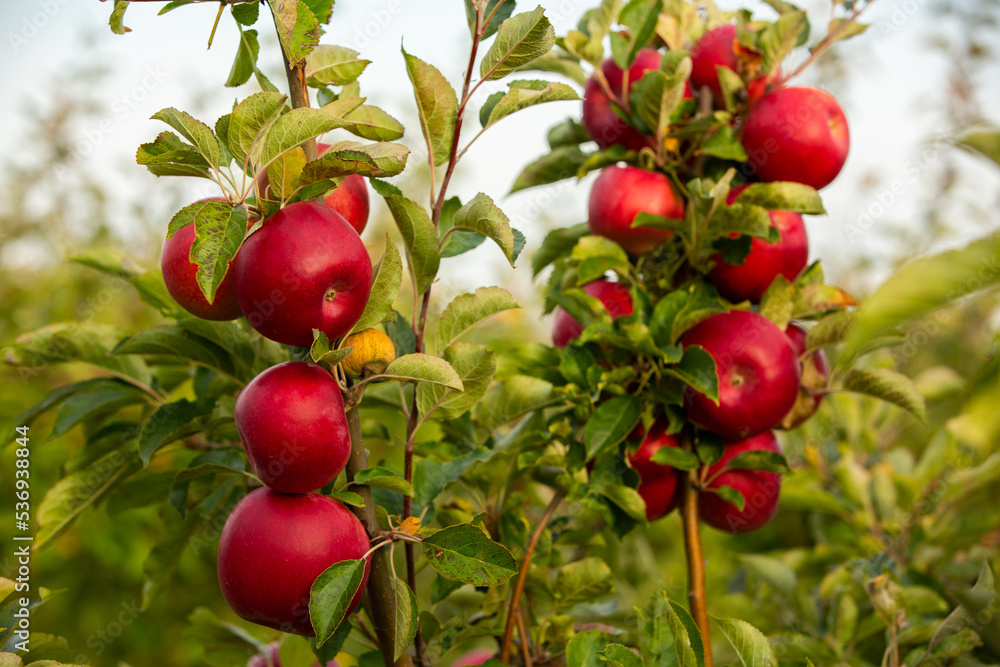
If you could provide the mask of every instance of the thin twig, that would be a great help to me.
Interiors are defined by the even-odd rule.
[[[701,633],[705,659],[705,667],[713,667],[713,662],[706,593],[704,560],[702,550],[698,510],[698,498],[697,479],[700,474],[699,470],[693,470],[683,478],[683,492],[682,513],[688,574],[688,600],[691,613]]]
[[[789,80],[801,73],[835,42],[841,33],[857,20],[862,12],[874,3],[875,0],[870,0],[862,5],[854,8],[850,16],[837,25],[837,27],[828,33],[812,51],[809,57],[793,71],[782,79],[779,85],[783,85]]]
[[[526,630],[523,611],[520,605],[517,606],[517,624],[521,642],[522,658],[525,667],[533,667],[533,664],[530,653],[530,642],[528,634]]]
[[[557,489],[530,538],[519,571],[509,606],[501,650],[500,660],[505,663],[509,660],[511,645],[517,610],[522,596],[531,562],[536,548],[552,516],[566,494],[565,490]]]

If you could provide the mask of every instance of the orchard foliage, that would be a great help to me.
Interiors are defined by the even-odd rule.
[[[68,321],[22,335],[3,351],[7,363],[29,370],[55,363],[85,363],[94,375],[59,388],[15,419],[24,426],[53,411],[51,439],[79,429],[88,446],[38,506],[35,549],[45,549],[90,508],[164,507],[166,531],[144,565],[143,608],[163,596],[185,551],[222,533],[218,564],[222,594],[236,613],[275,632],[193,608],[186,622],[208,665],[243,665],[252,659],[294,667],[352,659],[363,665],[436,664],[470,648],[488,646],[483,664],[682,665],[743,664],[990,664],[1000,656],[994,581],[998,430],[992,412],[1000,387],[996,357],[959,378],[934,357],[922,368],[892,366],[928,318],[1000,282],[998,236],[906,266],[862,303],[825,279],[820,262],[807,265],[801,216],[825,214],[820,191],[842,168],[849,138],[844,116],[832,96],[787,82],[831,46],[865,31],[857,19],[869,2],[834,2],[833,19],[819,40],[804,11],[787,2],[770,1],[773,20],[677,0],[604,0],[559,36],[541,8],[523,9],[512,0],[466,0],[471,51],[461,90],[407,42],[396,61],[411,83],[419,127],[408,129],[361,94],[368,60],[350,48],[322,43],[323,26],[336,18],[332,0],[220,3],[220,17],[240,26],[240,47],[224,86],[259,86],[212,123],[170,107],[152,115],[168,127],[138,149],[135,160],[155,175],[205,178],[219,185],[221,197],[190,203],[166,221],[163,272],[141,271],[103,250],[85,251],[73,261],[128,282],[163,322],[139,331]],[[547,133],[550,152],[529,162],[511,188],[515,192],[601,171],[591,194],[589,221],[550,231],[528,261],[557,320],[552,345],[531,342],[491,347],[476,341],[479,324],[520,306],[503,287],[485,287],[431,308],[440,266],[487,242],[518,267],[527,241],[487,191],[462,201],[447,191],[456,167],[476,140],[508,116],[554,101],[573,115]],[[689,595],[642,569],[626,545],[653,545],[677,561],[685,544]],[[397,227],[374,262],[362,242],[369,196],[359,177],[384,201]],[[288,96],[261,73],[258,28],[273,21],[288,74]],[[732,588],[752,592],[755,602],[723,602],[709,548],[739,551]],[[422,159],[431,175],[428,207],[398,177]],[[965,147],[996,158],[996,133],[978,128],[964,139]],[[504,82],[470,118],[473,96],[485,81]],[[127,0],[115,0],[110,28],[124,34]],[[245,553],[266,552],[258,571],[247,570]],[[702,541],[699,520],[721,531]],[[365,201],[344,213],[347,191]],[[184,1],[167,3],[162,11],[184,11]],[[678,507],[683,518],[655,523]]]

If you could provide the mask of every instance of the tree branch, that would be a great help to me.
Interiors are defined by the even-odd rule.
[[[699,470],[692,470],[683,479],[683,487],[682,514],[688,575],[688,600],[691,613],[701,632],[705,658],[705,667],[713,667],[713,662],[706,593],[704,560],[703,556],[699,522],[697,477]]]

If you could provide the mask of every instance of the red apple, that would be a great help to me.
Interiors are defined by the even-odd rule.
[[[684,217],[684,206],[683,201],[664,174],[645,170],[632,166],[610,166],[603,170],[594,183],[589,198],[589,226],[592,233],[606,237],[616,242],[632,255],[640,255],[651,251],[672,235],[670,231],[646,227],[631,228],[632,222],[639,213],[643,212],[669,218],[679,219]]]
[[[722,91],[718,75],[717,66],[726,67],[739,75],[740,71],[736,47],[737,43],[737,27],[730,24],[717,27],[705,33],[693,47],[691,55],[692,63],[691,83],[695,88],[709,87],[716,99],[721,101]],[[780,79],[780,71],[770,77],[760,76],[747,84],[748,101],[752,104],[759,99],[776,80]]]
[[[235,405],[235,422],[248,458],[254,471],[264,484],[282,493],[305,493],[319,489],[337,477],[349,459],[351,444],[340,387],[330,374],[317,365],[301,361],[289,361],[269,368],[255,378],[240,392]]]
[[[717,489],[723,486],[729,486],[742,493],[745,503],[742,511],[735,505],[722,499],[718,494],[706,491],[699,494],[699,513],[703,522],[719,530],[735,533],[749,532],[765,526],[776,513],[780,494],[781,478],[779,474],[764,471],[743,469],[722,471],[736,455],[749,451],[768,451],[783,453],[780,444],[772,433],[766,432],[741,441],[727,443],[722,458],[711,466],[708,471],[709,489]]]
[[[685,407],[689,420],[730,440],[737,440],[759,434],[777,426],[793,406],[797,397],[801,373],[800,362],[787,336],[771,321],[756,313],[745,311],[732,311],[708,317],[685,333],[681,342],[686,347],[698,344],[715,359],[719,383],[719,403],[715,403],[705,395],[690,388],[685,389]]]
[[[755,237],[751,239],[751,249],[743,264],[735,265],[724,263],[721,254],[712,257],[716,264],[708,275],[723,297],[733,302],[748,300],[757,303],[779,274],[792,282],[805,267],[808,261],[808,239],[802,215],[788,211],[770,211],[769,215],[772,226],[780,232],[780,239],[774,243]],[[731,189],[728,203],[732,204],[747,185]]]
[[[663,447],[679,447],[680,443],[674,436],[666,434],[667,421],[663,419],[656,421],[642,441],[637,451],[628,455],[628,461],[640,476],[640,483],[637,490],[645,502],[647,520],[654,521],[667,515],[681,503],[681,472],[667,465],[651,462],[652,456]]]
[[[188,312],[197,317],[208,320],[223,321],[239,318],[242,314],[237,299],[235,284],[234,259],[216,292],[213,302],[209,303],[198,285],[196,275],[199,266],[190,260],[190,251],[196,237],[195,224],[190,224],[178,230],[172,237],[164,239],[161,255],[161,271],[168,291],[175,301]],[[223,201],[222,198],[210,198]]]
[[[623,284],[601,279],[587,284],[582,288],[587,294],[598,299],[613,318],[631,315],[633,311],[633,304],[628,287]],[[554,346],[565,347],[572,341],[579,337],[583,330],[583,325],[565,310],[557,308],[552,337]]]
[[[361,316],[369,297],[373,281],[372,265],[366,248],[355,230],[342,216],[324,205],[313,202],[300,202],[289,205],[263,221],[262,227],[245,241],[236,261],[236,289],[240,306],[251,326],[265,337],[283,344],[305,346],[313,343],[313,329],[321,330],[332,341],[344,336]]]
[[[792,429],[808,420],[818,409],[823,400],[823,394],[814,394],[812,390],[826,390],[830,369],[826,355],[823,350],[818,350],[806,355],[806,330],[796,324],[792,323],[785,329],[792,346],[802,363],[802,375],[798,398],[792,409],[784,419],[781,426],[785,429]]]
[[[749,111],[744,125],[742,141],[749,158],[747,166],[762,182],[791,181],[805,184],[820,189],[832,182],[844,166],[849,150],[849,132],[846,117],[834,97],[825,91],[812,88],[792,87],[775,90],[762,97]]]
[[[631,150],[637,150],[650,145],[650,138],[645,136],[615,113],[611,100],[595,77],[591,77],[585,85],[582,122],[592,139],[604,150],[614,144],[619,144]],[[610,89],[622,102],[626,104],[632,84],[641,79],[646,72],[660,69],[661,52],[646,47],[637,53],[636,58],[628,71],[628,80],[625,82],[625,72],[610,57],[604,61],[601,69]],[[689,83],[685,90],[685,98],[693,97]]]
[[[361,175],[353,174],[344,177],[339,185],[324,196],[323,203],[342,215],[356,230],[360,236],[367,224],[370,210],[370,200],[365,180]],[[256,181],[259,193],[263,196],[269,187],[269,179],[265,170],[258,174]],[[318,142],[317,146],[320,157],[329,149],[330,145]]]
[[[223,596],[232,610],[243,619],[282,631],[308,636],[315,636],[308,613],[309,590],[316,577],[337,562],[362,558],[369,550],[369,539],[363,526],[353,514],[333,499],[316,493],[289,495],[261,487],[251,492],[238,503],[225,522],[220,538],[217,559],[218,577]],[[366,565],[364,580],[349,609],[353,610],[361,599],[369,572]]]
[[[458,658],[452,665],[452,667],[473,667],[481,665],[491,659],[497,654],[496,650],[485,648],[478,648],[467,652]]]

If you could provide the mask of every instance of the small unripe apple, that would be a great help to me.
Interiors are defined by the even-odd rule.
[[[236,260],[236,290],[240,306],[251,326],[265,337],[287,345],[307,346],[313,343],[313,329],[321,330],[332,341],[346,334],[362,315],[373,284],[373,272],[370,257],[355,229],[339,214],[317,202],[300,202],[291,204],[264,220],[261,228],[247,238]]]
[[[242,315],[237,298],[235,283],[235,259],[230,265],[225,276],[216,291],[213,301],[209,303],[198,285],[197,278],[198,265],[190,260],[190,250],[196,238],[196,229],[194,224],[189,224],[164,240],[161,253],[161,269],[168,292],[179,305],[194,316],[207,320],[222,321],[237,319]],[[223,201],[221,198],[210,198]]]
[[[599,300],[614,320],[622,316],[632,315],[633,310],[633,304],[629,288],[623,284],[602,279],[586,284],[582,289],[589,295]],[[562,308],[557,308],[555,318],[552,337],[555,347],[565,347],[571,342],[580,336],[584,328],[582,324]]]
[[[717,493],[703,492],[699,494],[699,513],[703,522],[719,530],[734,533],[743,533],[759,529],[768,523],[776,513],[780,494],[781,478],[779,474],[765,471],[740,469],[721,472],[734,457],[747,451],[768,451],[782,453],[780,444],[772,433],[766,432],[741,441],[726,443],[723,456],[708,470],[709,489],[717,489],[723,486],[730,486],[743,494],[745,507],[741,510],[735,505],[724,500]]]
[[[673,436],[666,433],[667,423],[665,419],[659,419],[652,425],[636,451],[628,455],[628,462],[641,478],[637,491],[645,502],[647,521],[654,521],[667,515],[681,503],[681,477],[684,473],[664,464],[656,463],[651,460],[654,454],[664,447],[680,447],[680,442]]]
[[[284,493],[305,493],[317,490],[333,480],[343,469],[350,455],[351,443],[340,387],[330,374],[317,365],[302,361],[289,361],[269,368],[255,378],[240,392],[235,405],[235,423],[251,466],[262,482],[271,488]]]
[[[801,384],[798,397],[793,407],[782,422],[781,427],[785,429],[791,429],[803,423],[815,414],[824,398],[823,393],[813,394],[813,390],[823,390],[827,388],[830,369],[828,360],[824,351],[820,349],[806,355],[806,330],[791,322],[785,330],[795,352],[802,362],[802,373]]]
[[[751,241],[751,249],[742,265],[725,264],[721,254],[714,255],[715,266],[708,275],[723,297],[735,303],[747,300],[758,302],[779,274],[793,282],[807,264],[809,249],[806,229],[801,215],[792,211],[769,211],[770,224],[780,232],[780,239],[773,243],[754,237]],[[731,190],[728,203],[732,204],[738,196],[747,186],[739,186]]]
[[[673,235],[671,231],[649,227],[630,227],[639,212],[675,219],[684,218],[684,203],[664,174],[630,166],[610,166],[603,170],[594,183],[589,198],[589,226],[592,233],[614,240],[631,255],[640,255],[651,251]]]
[[[685,409],[689,420],[730,440],[747,438],[769,430],[778,425],[794,405],[798,392],[801,375],[800,362],[787,336],[773,322],[756,313],[736,310],[708,317],[683,335],[681,343],[686,347],[696,345],[705,349],[715,360],[718,377],[719,398],[718,405],[707,396],[688,387],[685,391]]]
[[[396,356],[394,344],[387,334],[377,329],[372,328],[352,334],[344,341],[344,347],[352,348],[352,352],[341,362],[341,366],[349,377],[355,378],[368,376],[383,373]]]
[[[775,90],[762,97],[749,111],[744,125],[742,141],[749,158],[747,166],[763,182],[788,181],[801,183],[820,189],[831,183],[841,171],[847,158],[850,141],[848,125],[843,111],[833,96],[827,92],[815,88],[792,87]]]
[[[308,610],[310,588],[317,576],[335,563],[363,558],[369,549],[369,539],[363,526],[353,514],[333,499],[319,494],[284,494],[262,487],[249,493],[238,503],[225,522],[219,541],[217,564],[220,587],[226,602],[237,615],[248,621],[294,634],[314,636]],[[362,597],[370,568],[366,565],[362,583],[348,610],[352,612]]]

